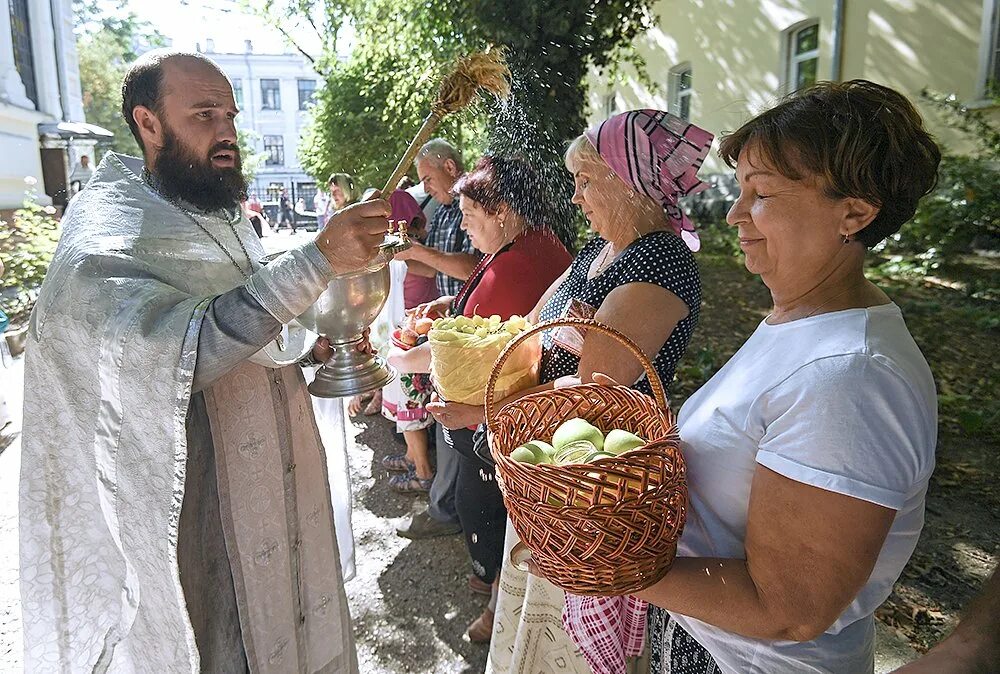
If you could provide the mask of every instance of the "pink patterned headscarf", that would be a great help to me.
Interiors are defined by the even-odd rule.
[[[709,186],[695,176],[711,146],[714,135],[664,111],[645,109],[618,114],[587,130],[585,134],[603,159],[628,186],[660,203],[663,207],[674,230],[687,244],[692,251],[700,250],[700,242],[693,225],[678,204],[679,199],[702,191]]]

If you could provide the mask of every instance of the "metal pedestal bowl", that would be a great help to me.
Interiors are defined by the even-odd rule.
[[[318,371],[308,390],[314,396],[326,398],[347,397],[382,388],[396,376],[396,372],[383,358],[357,350],[363,340],[363,333],[377,318],[388,298],[390,289],[390,277],[389,262],[395,253],[411,246],[405,236],[389,234],[381,246],[378,256],[366,269],[335,277],[313,305],[295,320],[305,328],[329,339],[334,354]]]

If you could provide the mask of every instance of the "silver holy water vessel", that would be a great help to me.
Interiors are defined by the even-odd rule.
[[[382,388],[396,376],[396,371],[377,354],[369,354],[358,349],[363,340],[363,332],[375,321],[388,299],[390,288],[389,262],[396,253],[409,248],[410,244],[403,228],[400,233],[387,234],[378,254],[366,269],[335,277],[314,304],[295,320],[305,328],[329,339],[334,354],[318,371],[308,390],[314,396],[327,398],[346,397]]]
[[[333,356],[320,367],[308,389],[312,395],[325,398],[347,397],[379,389],[394,379],[397,373],[382,357],[359,350],[364,332],[376,319],[387,301],[390,290],[390,277],[389,262],[395,254],[411,247],[405,230],[406,223],[401,221],[399,231],[394,232],[390,221],[390,227],[377,255],[365,269],[336,276],[312,306],[294,320],[297,324],[330,340]]]

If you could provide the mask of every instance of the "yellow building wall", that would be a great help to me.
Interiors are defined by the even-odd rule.
[[[654,8],[659,24],[636,39],[636,49],[646,61],[649,83],[644,83],[627,67],[616,83],[594,72],[590,94],[591,123],[604,118],[609,95],[613,95],[615,111],[646,107],[668,109],[668,86],[671,68],[686,62],[692,67],[691,121],[719,135],[736,128],[749,117],[775,104],[786,89],[788,31],[811,19],[819,20],[818,79],[832,78],[834,0],[661,0]],[[984,0],[845,0],[840,79],[865,78],[898,89],[917,103],[932,129],[947,146],[962,149],[956,136],[940,125],[935,114],[916,99],[924,87],[957,94],[963,100],[973,102],[979,93],[980,53],[983,31]],[[713,154],[707,165],[710,171],[723,168]]]

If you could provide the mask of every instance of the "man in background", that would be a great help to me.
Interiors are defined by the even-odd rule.
[[[418,176],[427,195],[440,204],[430,222],[425,243],[412,242],[412,248],[396,256],[407,262],[408,272],[424,276],[435,276],[439,296],[455,296],[474,269],[480,257],[465,232],[461,229],[462,213],[452,189],[464,172],[461,156],[457,149],[445,140],[438,138],[430,141],[419,151],[415,162]],[[456,534],[461,531],[454,502],[458,463],[457,455],[445,442],[443,428],[437,423],[435,440],[436,448],[437,471],[428,496],[429,504],[426,510],[417,513],[396,528],[400,536],[417,539]]]

